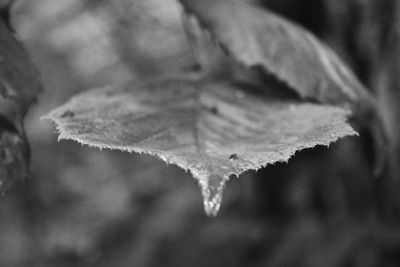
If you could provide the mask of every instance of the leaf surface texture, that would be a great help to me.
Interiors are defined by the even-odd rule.
[[[210,32],[232,57],[248,67],[259,66],[263,67],[266,72],[274,74],[282,81],[286,83],[302,97],[308,99],[313,99],[324,103],[341,104],[356,101],[359,97],[366,98],[367,91],[351,71],[328,46],[321,42],[312,34],[300,26],[262,8],[240,0],[179,0],[183,5],[186,11],[197,18],[204,29]]]
[[[205,207],[208,214],[215,215],[219,209],[224,185],[231,175],[238,175],[247,170],[256,170],[266,165],[288,160],[296,151],[318,145],[326,145],[344,136],[357,134],[346,121],[349,111],[337,107],[307,103],[276,95],[260,95],[239,85],[223,81],[203,81],[196,78],[167,77],[144,82],[137,82],[87,91],[75,97],[69,102],[53,111],[45,117],[55,121],[61,139],[71,139],[92,146],[149,154],[157,156],[169,163],[190,171],[198,181],[202,189]]]

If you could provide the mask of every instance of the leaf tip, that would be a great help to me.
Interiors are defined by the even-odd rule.
[[[215,217],[217,215],[221,205],[223,192],[227,178],[216,174],[212,174],[205,179],[200,179],[199,185],[200,183],[203,199],[203,203],[206,214],[211,217]]]

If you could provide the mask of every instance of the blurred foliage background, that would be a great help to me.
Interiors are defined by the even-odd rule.
[[[278,164],[257,172],[250,172],[228,182],[220,214],[215,218],[208,218],[204,213],[199,189],[191,175],[174,166],[168,166],[154,157],[88,148],[72,142],[57,142],[54,127],[47,121],[41,121],[40,117],[82,90],[133,79],[143,79],[151,75],[193,68],[195,64],[181,25],[178,3],[172,0],[18,0],[12,11],[12,23],[40,71],[45,88],[37,105],[31,109],[25,124],[32,151],[32,178],[16,185],[12,192],[0,200],[0,266],[254,266],[372,266],[400,266],[400,228],[398,223],[400,204],[399,173],[389,169],[381,179],[372,176],[374,153],[370,132],[360,129],[361,137],[345,138],[328,148],[320,147],[299,153],[287,164]],[[344,0],[332,1],[260,0],[259,3],[301,24],[329,43],[354,70],[379,98],[386,113],[387,124],[393,134],[392,154],[398,151],[398,86],[396,74],[399,67],[398,17],[400,10],[395,0]]]

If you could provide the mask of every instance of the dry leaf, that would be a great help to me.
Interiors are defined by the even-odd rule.
[[[0,193],[3,194],[9,191],[15,181],[24,179],[28,176],[29,172],[29,152],[28,145],[26,141],[25,137],[20,135],[14,125],[7,119],[0,115]]]
[[[238,0],[179,0],[189,14],[195,15],[204,29],[209,30],[213,36],[226,50],[230,55],[246,66],[262,66],[266,71],[275,75],[298,93],[301,97],[316,100],[325,103],[341,104],[356,101],[358,97],[369,98],[364,87],[347,67],[341,61],[330,48],[321,42],[309,32],[301,27],[279,16],[254,5]]]
[[[301,102],[272,94],[268,95],[258,95],[241,86],[224,81],[203,81],[193,78],[158,78],[147,82],[139,82],[87,91],[75,97],[69,102],[45,116],[56,123],[61,139],[71,139],[87,145],[133,152],[146,153],[157,156],[165,161],[190,171],[200,184],[207,214],[216,215],[220,206],[223,188],[230,175],[238,175],[247,170],[256,170],[271,163],[287,161],[296,151],[318,145],[326,145],[344,136],[357,134],[345,121],[350,112],[342,108]]]
[[[37,94],[41,91],[41,84],[38,72],[31,61],[27,53],[7,26],[0,20],[0,106],[3,105],[0,109],[0,192],[8,191],[14,181],[25,178],[28,174],[29,151],[28,146],[23,128],[23,119],[29,107],[36,99]],[[4,111],[5,101],[1,97],[11,100],[12,104],[13,116]]]

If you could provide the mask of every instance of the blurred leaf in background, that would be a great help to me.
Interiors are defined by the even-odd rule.
[[[23,125],[23,121],[30,105],[36,101],[36,97],[42,88],[39,73],[29,57],[23,46],[16,37],[10,23],[10,14],[12,1],[2,1],[0,4],[0,96],[0,192],[3,194],[10,189],[14,182],[26,178],[29,174],[29,149]]]

